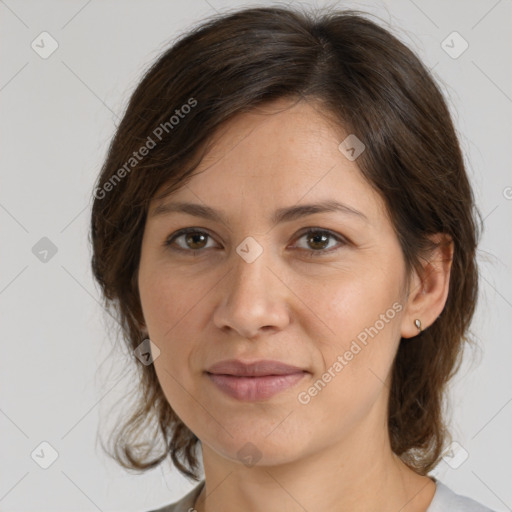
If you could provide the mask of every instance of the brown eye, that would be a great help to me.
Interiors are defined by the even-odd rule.
[[[311,247],[315,249],[319,249],[320,250],[325,249],[328,243],[329,235],[327,235],[323,233],[315,233],[317,234],[313,234],[308,237],[308,243],[312,244]]]
[[[199,251],[207,247],[208,238],[211,238],[209,234],[203,231],[197,229],[189,228],[187,229],[181,230],[169,238],[165,243],[166,246],[171,246],[174,250],[192,252]],[[180,239],[180,244],[175,242]]]
[[[203,248],[206,244],[206,239],[208,235],[205,235],[201,233],[196,233],[192,232],[184,235],[184,240],[188,247],[194,250]]]
[[[342,236],[327,230],[321,229],[311,229],[300,236],[299,240],[305,239],[307,246],[300,248],[310,253],[311,256],[321,256],[330,253],[347,244],[346,240]],[[330,240],[334,240],[338,242],[338,247],[334,244],[329,247]]]

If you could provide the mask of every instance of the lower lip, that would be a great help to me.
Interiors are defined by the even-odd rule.
[[[243,401],[257,401],[267,399],[282,391],[288,389],[296,384],[305,376],[306,372],[301,372],[297,373],[284,375],[275,375],[256,377],[240,377],[229,375],[206,373],[211,381],[223,392],[233,398]]]

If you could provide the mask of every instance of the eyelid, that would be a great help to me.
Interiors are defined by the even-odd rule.
[[[304,249],[299,249],[307,252],[312,256],[317,256],[328,255],[339,250],[344,246],[348,245],[352,245],[351,241],[345,236],[340,233],[334,231],[329,229],[316,226],[311,226],[299,231],[295,237],[296,242],[305,235],[309,233],[318,233],[325,234],[334,239],[338,242],[339,246],[334,248],[318,250]]]
[[[299,250],[307,252],[311,255],[325,255],[338,250],[343,246],[352,244],[352,242],[345,236],[329,229],[316,226],[310,226],[302,229],[295,235],[294,240],[295,242],[307,234],[312,232],[326,234],[337,241],[342,246],[336,248],[316,250],[299,248]],[[208,229],[199,227],[195,227],[191,227],[183,228],[175,232],[165,239],[164,246],[178,252],[197,254],[204,251],[204,249],[186,249],[179,247],[171,247],[171,245],[178,237],[191,233],[198,233],[205,234],[214,241],[215,237],[211,235]]]
[[[215,240],[215,237],[212,236],[208,230],[204,228],[194,227],[186,227],[178,230],[165,239],[164,244],[165,247],[170,248],[175,251],[181,252],[196,253],[200,252],[204,249],[196,249],[198,250],[190,249],[184,249],[180,247],[171,247],[171,245],[174,241],[176,239],[183,235],[186,235],[190,233],[197,233],[206,234],[210,239]]]

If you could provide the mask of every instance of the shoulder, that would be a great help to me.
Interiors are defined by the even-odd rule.
[[[182,498],[178,501],[157,509],[152,510],[147,512],[193,512],[194,508],[194,504],[202,489],[206,481],[203,480],[187,494]]]
[[[482,504],[468,497],[456,493],[448,487],[438,480],[436,480],[436,491],[432,501],[426,512],[495,512]]]

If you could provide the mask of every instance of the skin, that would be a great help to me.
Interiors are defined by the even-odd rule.
[[[311,103],[278,100],[250,113],[237,115],[215,134],[213,146],[190,181],[163,201],[152,200],[144,233],[138,280],[146,332],[161,352],[153,363],[165,396],[180,418],[201,439],[206,485],[194,508],[199,512],[282,510],[290,511],[335,511],[425,512],[435,493],[434,481],[411,470],[391,451],[387,428],[387,405],[392,364],[402,336],[409,339],[419,333],[413,321],[419,317],[425,330],[443,310],[448,291],[452,249],[434,251],[422,271],[407,274],[402,251],[382,199],[363,178],[355,161],[348,160],[337,147],[347,134]],[[273,359],[304,368],[309,372],[296,386],[261,402],[241,402],[221,393],[203,373],[212,363],[231,358],[247,360]],[[396,303],[401,308],[321,391],[306,404],[298,402],[298,394],[308,390],[366,328],[372,325]],[[279,208],[320,201],[333,198],[363,213],[367,218],[338,212],[317,213],[272,226],[269,215]],[[223,213],[230,225],[176,212],[153,216],[156,206],[167,202],[186,201],[207,205]],[[249,235],[255,239],[264,251],[251,264],[239,256],[235,249]],[[173,233],[189,226],[207,233],[205,238],[181,236],[169,246],[164,245]],[[255,465],[246,465],[236,453],[250,441],[250,453],[260,457]],[[308,228],[331,230],[334,235],[323,240]]]

